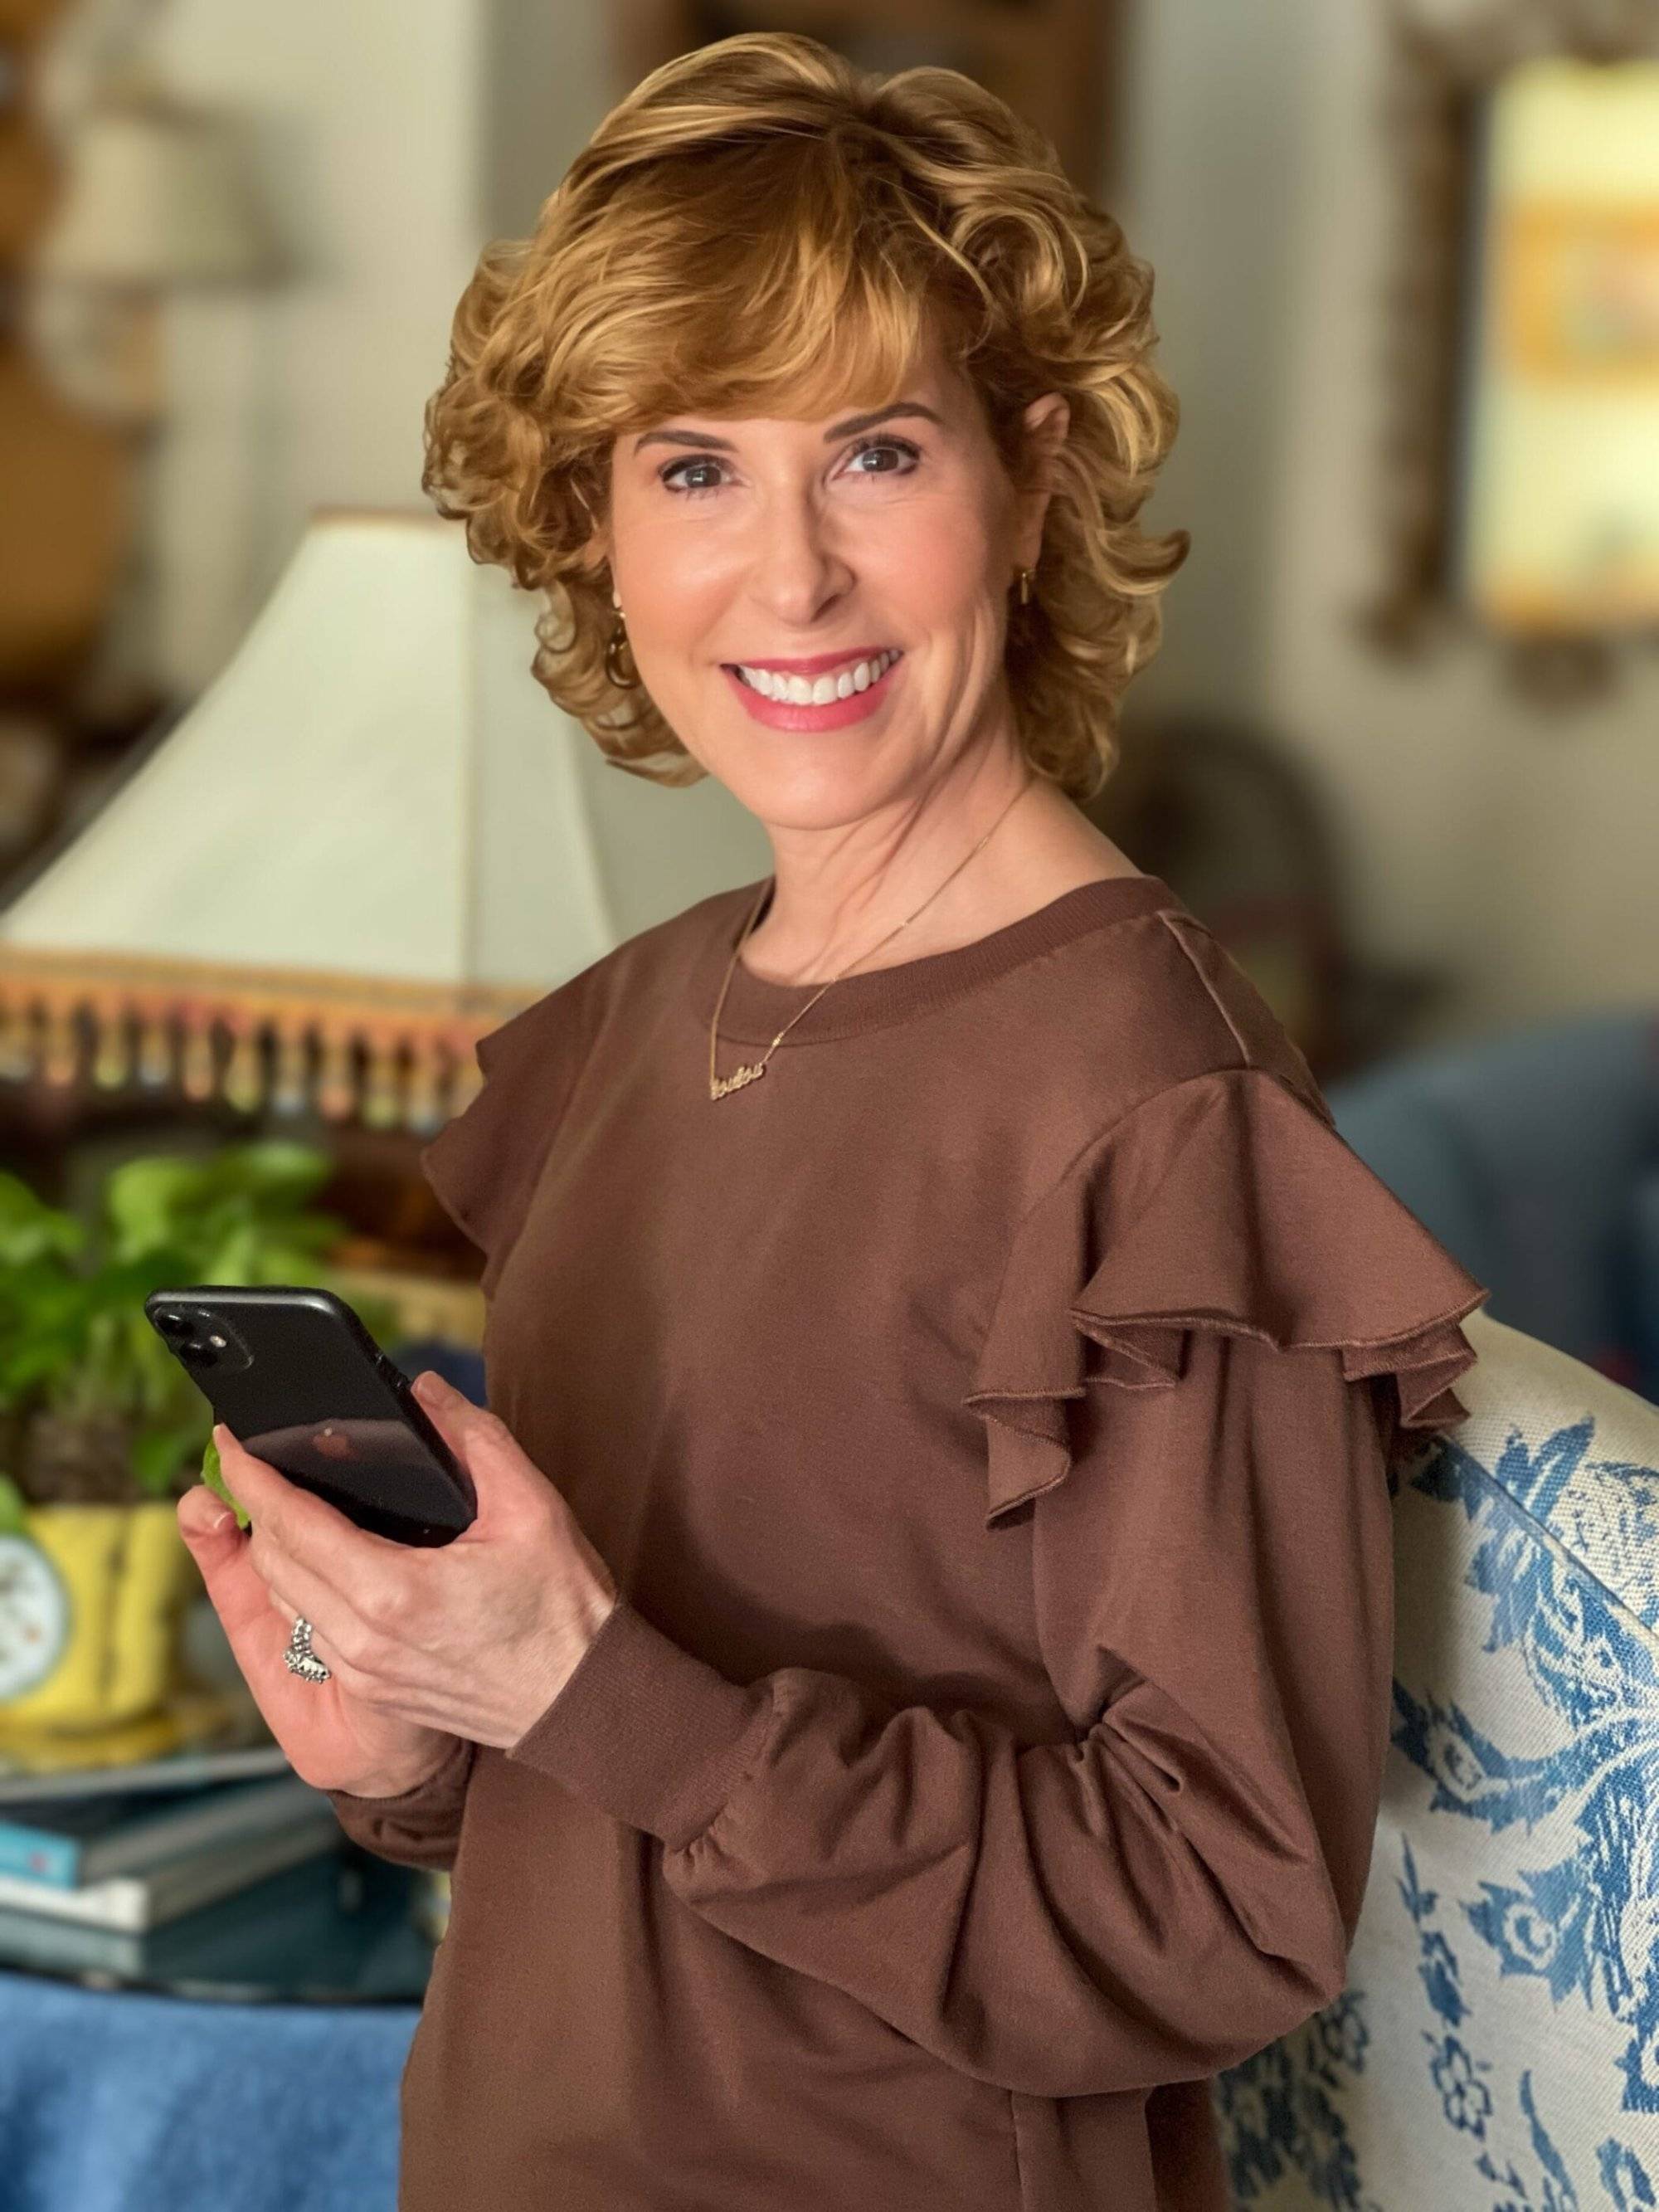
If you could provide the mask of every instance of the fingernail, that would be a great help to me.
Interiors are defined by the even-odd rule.
[[[434,1370],[422,1370],[415,1379],[412,1388],[419,1396],[432,1402],[441,1403],[446,1393],[446,1387],[441,1378]]]
[[[203,1496],[212,1501],[212,1510],[198,1507],[183,1527],[185,1537],[216,1533],[234,1516],[205,1486],[198,1486]]]

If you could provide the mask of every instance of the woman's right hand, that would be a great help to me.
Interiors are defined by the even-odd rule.
[[[178,1500],[177,1523],[198,1567],[235,1659],[260,1711],[296,1774],[314,1788],[375,1797],[400,1795],[436,1770],[456,1741],[450,1734],[374,1711],[343,1690],[336,1678],[313,1685],[292,1674],[283,1661],[294,1625],[250,1561],[247,1534],[223,1503],[204,1485],[198,1485]]]

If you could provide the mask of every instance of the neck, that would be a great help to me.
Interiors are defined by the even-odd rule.
[[[749,971],[764,980],[794,985],[825,981],[852,964],[853,972],[909,960],[977,939],[1082,882],[1134,870],[1061,792],[1032,773],[1012,747],[979,763],[949,794],[936,793],[920,804],[911,799],[826,832],[773,830],[774,888],[763,917],[744,941],[740,957]]]

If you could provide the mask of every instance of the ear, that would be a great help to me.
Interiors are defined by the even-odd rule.
[[[574,497],[589,526],[578,558],[579,565],[597,580],[602,578],[612,562],[613,545],[608,501],[605,514],[597,515],[589,499],[578,483],[574,489]]]
[[[582,550],[580,564],[596,581],[609,583],[612,574],[612,550],[609,529],[602,526],[595,526]]]
[[[1021,566],[1035,568],[1040,553],[1047,508],[1054,488],[1054,462],[1069,432],[1069,403],[1059,393],[1048,393],[1029,404],[1022,416],[1024,450],[1024,485],[1018,495],[1018,557]]]

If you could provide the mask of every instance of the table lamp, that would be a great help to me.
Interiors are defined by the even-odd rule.
[[[307,1111],[429,1135],[476,1093],[475,1039],[631,935],[721,890],[767,874],[771,854],[762,827],[714,778],[672,788],[611,769],[586,730],[556,708],[532,676],[533,608],[502,570],[473,562],[459,526],[416,510],[317,510],[275,590],[225,670],[0,913],[0,1075],[222,1098],[243,1113]]]

